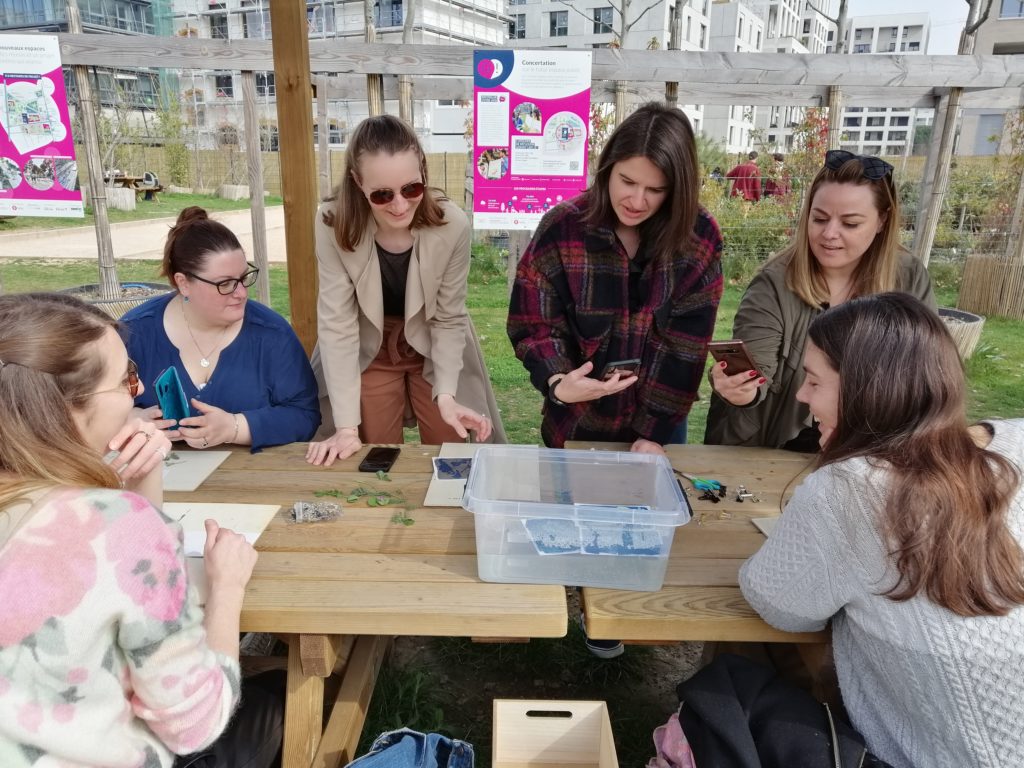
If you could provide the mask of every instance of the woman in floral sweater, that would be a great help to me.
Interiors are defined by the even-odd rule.
[[[257,555],[243,537],[208,521],[205,563],[211,590],[204,616],[186,582],[180,529],[162,516],[162,465],[171,444],[153,425],[132,416],[133,399],[143,387],[109,316],[76,300],[53,294],[0,295],[0,596],[0,764],[8,768],[37,765],[155,768],[173,765],[175,756],[207,751],[229,723],[239,699],[238,630],[242,598]],[[254,739],[252,750],[277,753],[280,729]],[[206,766],[205,757],[194,755],[187,764]]]

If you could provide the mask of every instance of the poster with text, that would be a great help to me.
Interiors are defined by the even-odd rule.
[[[474,229],[534,230],[545,212],[564,200],[573,197],[586,188],[591,75],[591,53],[547,50],[478,50],[474,52],[474,138],[473,155],[474,177]]]
[[[0,215],[14,216],[83,217],[84,213],[57,36],[42,35],[0,35],[0,94],[4,98],[0,115]]]

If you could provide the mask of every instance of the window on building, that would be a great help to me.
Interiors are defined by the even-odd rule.
[[[377,26],[382,28],[391,27],[399,27],[403,25],[403,11],[402,0],[377,0],[374,4],[374,21]]]
[[[738,15],[738,30],[737,37],[741,39],[743,38],[744,19],[742,15]]]
[[[256,73],[255,77],[256,91],[258,96],[265,97],[276,97],[275,77],[274,73]]]
[[[210,27],[210,37],[214,39],[229,39],[228,28],[228,19],[227,14],[214,14],[209,17]]]
[[[734,144],[734,133],[735,129],[734,126],[729,126],[728,135],[728,143],[730,146]]]
[[[901,155],[905,153],[906,147],[903,143],[898,145],[890,145],[886,147],[885,152],[886,155],[895,156]]]
[[[865,145],[863,149],[863,154],[872,155],[876,155],[876,156],[881,154],[881,145],[875,144],[877,145]]]
[[[883,131],[866,131],[864,134],[864,141],[883,141]]]
[[[907,131],[893,131],[889,133],[888,140],[891,141],[906,141],[907,137]]]
[[[527,2],[527,0],[509,0],[509,5],[525,5]]]
[[[833,30],[829,30],[826,38],[827,42],[832,42],[834,39],[834,32]]]
[[[886,122],[886,117],[874,116],[876,117],[868,117],[866,123],[867,126],[872,127],[877,127],[884,126]]]
[[[265,40],[271,38],[271,20],[269,12],[262,11],[256,11],[248,12],[243,15],[243,36],[248,39],[258,39]]]
[[[513,14],[509,23],[509,39],[524,39],[526,36],[526,14]]]
[[[279,131],[277,125],[272,123],[265,123],[260,125],[260,149],[264,152],[275,152],[279,150]]]
[[[859,117],[845,117],[843,124],[846,127],[858,127],[862,125],[861,118]]]
[[[217,98],[233,98],[233,76],[230,74],[215,75],[215,92]]]
[[[239,146],[239,136],[237,128],[232,125],[222,125],[217,128],[216,135],[217,146],[226,147]]]
[[[773,145],[776,143],[777,139],[777,135],[775,134],[769,134],[768,133],[767,138],[768,143]]]
[[[895,126],[909,126],[909,116],[895,116],[891,118],[890,125]]]
[[[687,15],[686,20],[686,31],[685,38],[687,42],[691,42],[692,32],[692,17]]]
[[[892,29],[891,27],[891,32],[890,37],[893,38],[897,38],[898,36],[898,28],[894,27]]]
[[[803,33],[806,34],[810,32],[811,20],[806,18],[803,23]]]
[[[915,52],[920,50],[920,42],[910,42],[908,45],[908,51]]]
[[[870,44],[858,44],[854,46],[854,53],[870,53]]]
[[[311,36],[325,36],[334,34],[336,30],[335,23],[335,10],[333,5],[326,5],[322,6],[312,6],[307,8],[307,20],[308,34]]]
[[[568,36],[568,11],[557,11],[549,13],[549,36],[555,37],[562,36]]]
[[[894,52],[896,51],[897,43],[893,42],[888,44],[888,51],[890,52]]]
[[[699,47],[702,49],[706,49],[707,27],[705,24],[700,24],[700,34]]]
[[[758,29],[756,39],[756,49],[759,50],[761,49],[762,39],[762,31]]]
[[[1024,18],[1024,0],[1002,0],[1000,12],[1000,18]]]
[[[904,27],[902,32],[902,36],[905,37],[909,36],[910,29],[909,27]]]
[[[613,32],[613,7],[607,7],[593,8],[593,34],[604,34]]]

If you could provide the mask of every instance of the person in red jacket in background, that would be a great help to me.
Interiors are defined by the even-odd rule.
[[[758,201],[761,197],[761,173],[756,161],[758,154],[755,150],[748,153],[748,161],[732,168],[726,175],[726,179],[732,182],[731,196],[740,196],[749,201]]]

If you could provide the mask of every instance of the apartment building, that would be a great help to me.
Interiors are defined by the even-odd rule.
[[[765,22],[761,14],[761,10],[752,0],[715,0],[711,7],[711,29],[709,50],[728,53],[761,52],[765,39]],[[737,155],[745,153],[752,149],[756,117],[760,108],[753,105],[705,105],[704,133],[722,143],[728,153]]]
[[[998,55],[1024,54],[1024,0],[995,0],[989,16],[976,33],[974,50],[975,54]],[[962,126],[957,149],[958,154],[969,155],[991,155],[1006,149],[1005,144],[1009,139],[1004,127],[1007,114],[1006,109],[984,108],[970,108],[963,111]]]
[[[418,44],[468,45],[480,47],[504,45],[510,24],[504,0],[418,0],[411,42]],[[239,72],[225,71],[186,71],[182,73],[183,99],[191,120],[197,125],[197,141],[206,149],[236,142],[237,128],[243,124]],[[268,0],[174,0],[175,34],[204,38],[269,40],[273,33]],[[414,103],[414,125],[427,152],[462,152],[466,150],[465,123],[472,109],[469,101],[419,101]],[[309,40],[340,39],[362,40],[365,34],[364,7],[360,0],[306,0],[306,9]],[[326,125],[315,124],[313,141],[319,141],[319,132],[326,129],[329,147],[340,148],[347,142],[348,132],[369,114],[366,99],[330,100]],[[273,72],[256,73],[262,148],[266,151],[277,150],[276,87]],[[401,0],[377,0],[373,7],[373,18],[379,42],[401,42],[406,4]],[[386,104],[387,112],[397,113],[397,104]]]
[[[712,0],[664,0],[644,3],[635,1],[626,6],[626,18],[621,17],[624,0],[580,0],[569,3],[552,0],[508,0],[509,17],[508,44],[519,47],[571,48],[602,48],[614,45],[634,49],[667,49],[674,42],[680,50],[699,51],[708,49],[710,22],[708,14]],[[701,106],[689,104],[682,107],[698,132],[704,129],[704,111]]]
[[[168,34],[171,27],[170,0],[78,0],[79,13],[84,32],[98,34]],[[144,67],[127,69],[92,67],[94,94],[102,107],[135,110],[137,122],[144,125],[152,121],[152,112],[158,105],[158,95],[166,84],[160,71],[155,68]],[[0,5],[0,32],[26,32],[55,33],[68,31],[65,0],[4,0]],[[76,86],[66,69],[66,86],[70,101],[75,102]]]

